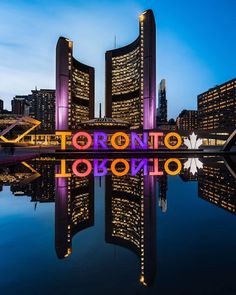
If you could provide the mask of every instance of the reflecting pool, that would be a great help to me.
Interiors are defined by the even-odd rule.
[[[163,157],[158,160],[158,169],[155,168],[155,159],[148,159],[147,163],[141,159],[135,163],[132,171],[132,159],[126,159],[112,170],[112,160],[107,160],[106,174],[100,165],[102,160],[98,159],[99,169],[94,174],[94,159],[89,159],[92,169],[87,176],[80,176],[88,170],[87,163],[74,164],[77,159],[58,160],[54,158],[40,158],[0,168],[0,294],[86,294],[205,294],[236,294],[235,276],[236,254],[236,157],[222,157],[182,158],[166,163],[169,159]],[[126,161],[129,166],[124,176]],[[178,172],[178,160],[181,164],[181,168]]]

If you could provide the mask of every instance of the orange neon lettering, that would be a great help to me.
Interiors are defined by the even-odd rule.
[[[129,171],[129,164],[127,160],[123,159],[117,159],[113,161],[111,165],[111,170],[114,175],[118,176],[122,176],[126,175]],[[123,171],[117,171],[116,166],[119,162],[120,163],[124,164],[125,168]]]
[[[61,160],[61,164],[60,167],[61,165],[60,173],[56,174],[55,175],[56,178],[58,178],[62,177],[67,178],[71,177],[71,173],[66,173],[66,160],[64,159]]]
[[[177,149],[181,146],[182,142],[181,136],[175,132],[171,132],[167,134],[164,139],[164,143],[167,148],[173,150]],[[177,143],[175,145],[171,145],[169,142],[169,141],[171,137],[175,137],[177,139]]]
[[[71,135],[72,133],[68,131],[58,131],[54,134],[61,137],[61,149],[64,150],[66,149],[66,137]]]
[[[166,173],[172,176],[174,176],[180,173],[182,169],[182,165],[180,161],[178,159],[174,158],[171,158],[167,160],[164,165],[164,170],[165,168]],[[171,162],[173,162],[177,164],[177,169],[174,171],[169,169],[169,166]]]
[[[114,148],[118,150],[123,150],[127,148],[129,144],[130,140],[128,135],[123,132],[117,132],[113,134],[111,138],[111,144],[113,147]],[[124,144],[122,145],[118,145],[116,142],[116,140],[119,136],[124,138],[125,140]]]

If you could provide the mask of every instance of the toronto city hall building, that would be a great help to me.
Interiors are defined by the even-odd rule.
[[[106,81],[105,85],[106,117],[114,120],[119,119],[130,124],[131,129],[153,129],[156,125],[156,31],[154,15],[150,9],[140,15],[139,22],[139,36],[134,42],[122,48],[111,50],[106,52]],[[83,64],[77,61],[73,56],[72,52],[73,42],[65,38],[60,37],[57,44],[56,53],[56,130],[76,130],[81,126],[80,123],[88,121],[94,118],[94,68]]]
[[[78,123],[89,120],[94,117],[94,68],[77,61],[73,56],[73,42],[63,37],[60,37],[57,44],[56,53],[56,130],[74,130],[78,129]]]
[[[141,174],[136,176],[127,175],[121,178],[113,175],[107,175],[105,178],[105,239],[106,243],[118,245],[129,249],[135,253],[139,259],[140,273],[139,280],[142,285],[152,285],[156,271],[155,259],[156,255],[156,205],[155,201],[156,191],[156,180],[155,176],[145,176]],[[81,231],[86,229],[95,225],[94,208],[94,178],[91,176],[81,178],[74,176],[68,178],[64,177],[57,177],[55,181],[55,247],[58,258],[62,259],[68,257],[72,252],[72,243],[73,237]],[[59,164],[56,168],[59,173],[60,170]]]
[[[155,128],[156,122],[156,32],[155,21],[153,13],[150,9],[140,15],[139,22],[139,36],[134,42],[124,47],[107,51],[105,56],[106,60],[106,83],[105,88],[106,110],[106,116],[115,119],[121,119],[130,123],[132,129],[151,129]]]

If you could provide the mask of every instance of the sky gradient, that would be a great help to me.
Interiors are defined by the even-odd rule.
[[[167,81],[168,118],[176,117],[182,109],[197,109],[197,95],[216,85],[236,77],[236,19],[235,15],[236,7],[236,0],[180,0],[176,1],[170,0],[119,0],[115,1],[101,0],[78,1],[43,0],[39,1],[15,0],[1,0],[0,7],[0,98],[4,100],[6,108],[10,109],[10,101],[14,95],[28,94],[36,86],[40,88],[55,88],[55,49],[58,37],[62,36],[70,38],[74,43],[74,57],[80,61],[94,67],[96,72],[96,114],[98,114],[98,103],[102,102],[104,108],[105,70],[105,51],[114,48],[114,38],[117,37],[117,48],[126,45],[134,40],[138,34],[138,17],[141,12],[150,8],[154,11],[157,29],[157,84],[164,77]]]

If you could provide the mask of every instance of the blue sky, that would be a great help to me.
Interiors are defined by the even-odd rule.
[[[138,16],[144,9],[152,8],[155,14],[157,29],[157,83],[163,78],[167,79],[168,117],[176,117],[183,108],[190,109],[195,109],[197,105],[197,95],[215,85],[236,77],[236,0],[230,0],[145,0],[97,0],[77,1],[43,0],[39,1],[15,0],[1,0],[0,5],[0,98],[4,99],[6,108],[10,108],[10,101],[15,94],[28,94],[33,88],[55,88],[55,48],[58,37],[64,36],[74,40],[74,56],[80,61],[95,67],[96,71],[96,96],[97,102],[104,102],[104,85],[105,81],[104,72],[105,64],[104,51],[114,48],[114,36],[117,36],[117,47],[123,46],[133,41],[138,36]]]

